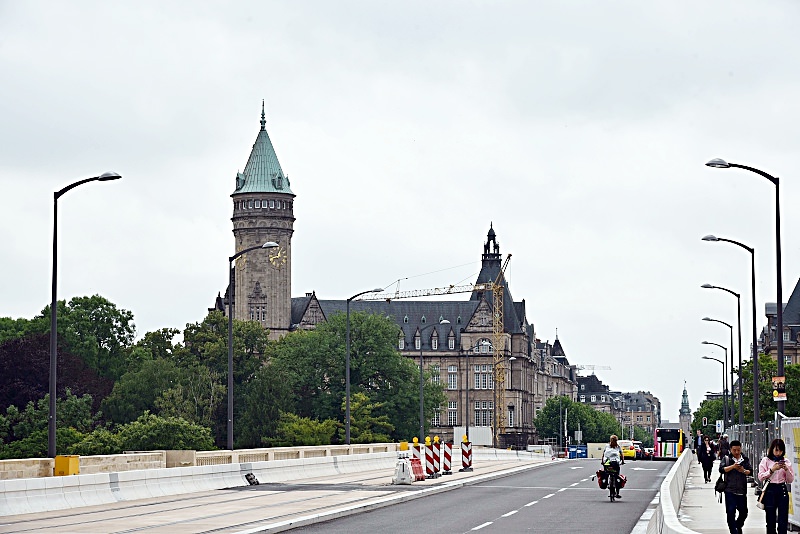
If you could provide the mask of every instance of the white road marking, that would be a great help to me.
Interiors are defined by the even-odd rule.
[[[473,528],[470,530],[476,531],[481,529],[494,523],[492,522],[487,522],[483,524]]]
[[[581,482],[585,482],[589,480],[588,478],[585,478],[581,480]]]
[[[577,466],[573,467],[571,467],[569,468],[573,470],[576,469],[581,469],[585,467],[583,466]]]
[[[540,501],[536,500],[538,501],[533,501],[523,506],[528,507],[536,504]]]
[[[518,511],[519,510],[514,510],[502,515],[501,517],[508,517],[517,513]]]
[[[635,467],[631,469],[635,471],[655,471],[658,469],[656,468],[643,468]]]
[[[550,493],[552,494],[545,495],[543,498],[543,499],[547,499],[550,498],[556,494],[554,493]]]
[[[579,484],[578,482],[574,483],[569,486],[573,487]]]
[[[560,492],[566,491],[567,488],[562,488],[557,491]]]

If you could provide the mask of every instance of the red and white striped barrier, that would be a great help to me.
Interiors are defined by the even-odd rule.
[[[472,443],[466,441],[461,443],[461,449],[462,467],[460,470],[461,472],[472,471]]]
[[[442,463],[442,475],[452,475],[451,467],[452,449],[453,442],[445,442],[443,446]]]
[[[433,461],[434,477],[437,478],[440,476],[441,466],[441,444],[437,439],[433,444]]]
[[[435,476],[433,454],[433,447],[425,447],[425,466],[427,478],[431,479],[436,477]]]
[[[421,462],[423,461],[422,444],[420,443],[414,443],[412,447],[412,458],[416,458],[417,459]]]

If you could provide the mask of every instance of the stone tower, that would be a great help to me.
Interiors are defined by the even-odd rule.
[[[270,331],[270,338],[277,339],[289,331],[291,320],[291,240],[293,232],[293,201],[295,196],[291,191],[288,176],[283,173],[270,139],[265,128],[266,120],[262,101],[261,127],[243,172],[237,172],[235,190],[231,196],[233,200],[233,232],[235,240],[235,252],[272,241],[278,243],[279,247],[265,250],[254,250],[238,258],[235,265],[234,318],[257,321]]]
[[[692,436],[690,431],[690,427],[692,415],[688,399],[688,394],[686,388],[686,384],[684,384],[681,406],[679,413],[679,421],[680,427],[691,444]]]

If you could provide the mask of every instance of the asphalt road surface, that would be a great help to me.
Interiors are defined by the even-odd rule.
[[[621,493],[623,499],[610,503],[607,490],[601,490],[591,478],[600,465],[597,459],[553,463],[498,479],[331,521],[295,529],[291,532],[366,534],[385,532],[509,533],[630,533],[657,493],[660,484],[672,466],[673,462],[629,461],[621,469],[629,480]]]

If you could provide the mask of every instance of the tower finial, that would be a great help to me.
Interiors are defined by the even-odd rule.
[[[266,124],[265,115],[265,106],[263,98],[262,101],[262,110],[260,123],[261,125],[261,131],[265,131],[265,122]]]

